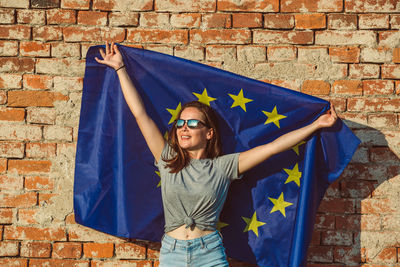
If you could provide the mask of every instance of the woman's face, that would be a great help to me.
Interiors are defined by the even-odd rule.
[[[201,149],[206,149],[207,141],[211,139],[213,135],[213,130],[204,125],[200,124],[198,128],[192,129],[187,126],[186,122],[183,127],[177,129],[177,134],[178,142],[180,147],[189,151],[193,151]],[[199,120],[204,123],[205,119],[204,115],[195,107],[186,107],[182,112],[179,119],[187,120],[191,119],[195,119]]]

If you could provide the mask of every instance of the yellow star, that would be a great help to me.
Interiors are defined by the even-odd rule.
[[[181,103],[180,101],[176,109],[168,109],[167,107],[167,110],[172,116],[168,124],[170,124],[174,122],[177,118],[179,111],[180,113],[181,107]]]
[[[299,154],[299,146],[305,144],[306,142],[305,141],[301,141],[300,143],[293,147],[292,148],[295,152],[298,156]]]
[[[289,176],[285,182],[285,184],[286,184],[293,181],[300,187],[300,179],[302,175],[302,172],[299,172],[298,165],[298,163],[297,162],[293,169],[284,169],[284,170]]]
[[[206,104],[210,106],[210,102],[215,100],[217,99],[209,96],[208,95],[205,87],[204,90],[202,94],[194,93],[193,91],[193,94],[197,97],[199,102]]]
[[[257,221],[256,210],[251,218],[242,217],[242,218],[246,223],[247,224],[246,227],[243,232],[246,232],[252,230],[258,238],[258,228],[266,223],[259,221]]]
[[[219,231],[224,227],[228,226],[229,224],[219,221],[217,223],[217,230]]]
[[[280,127],[279,120],[286,118],[286,116],[278,114],[276,106],[275,106],[272,112],[261,111],[268,117],[268,118],[266,122],[263,124],[274,123],[279,129]]]
[[[231,107],[232,108],[238,106],[240,106],[246,113],[246,108],[245,104],[254,100],[246,98],[245,98],[243,94],[243,90],[242,88],[238,95],[227,94],[234,100],[234,101]]]
[[[161,178],[157,186],[158,187],[156,188],[161,187]],[[159,171],[155,171],[155,172],[160,178],[160,172]]]
[[[279,210],[283,215],[285,217],[286,217],[285,212],[285,208],[294,204],[289,202],[284,201],[284,197],[283,192],[282,192],[278,199],[269,198],[269,199],[274,205],[270,213],[272,213]]]
[[[168,139],[169,132],[167,130],[164,134],[164,136],[163,136],[165,140],[169,140]]]

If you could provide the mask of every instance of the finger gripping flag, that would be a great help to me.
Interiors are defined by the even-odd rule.
[[[160,178],[151,153],[124,98],[116,72],[112,69],[95,61],[96,56],[101,58],[99,50],[105,46],[92,46],[87,54],[77,146],[74,187],[74,209],[76,221],[85,226],[116,236],[154,241],[160,241],[163,234],[164,224],[160,187]],[[340,119],[333,127],[318,131],[292,148],[269,159],[244,174],[243,179],[232,182],[229,193],[218,223],[218,228],[224,237],[224,246],[229,257],[264,266],[300,266],[306,263],[307,248],[310,242],[317,208],[328,186],[337,179],[351,159],[360,142]],[[287,89],[248,78],[191,61],[146,50],[119,46],[128,72],[143,101],[147,111],[162,133],[167,133],[184,103],[196,100],[211,106],[218,114],[224,153],[241,152],[272,141],[281,135],[309,124],[329,109],[329,103],[324,100]]]

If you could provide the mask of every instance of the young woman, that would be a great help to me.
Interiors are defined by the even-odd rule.
[[[276,154],[291,148],[320,128],[330,127],[338,120],[333,106],[328,113],[321,116],[312,123],[304,127],[288,133],[271,142],[240,153],[221,155],[221,145],[216,116],[210,107],[199,102],[191,102],[184,104],[170,131],[168,141],[166,141],[155,123],[147,114],[141,98],[128,75],[120,52],[116,44],[106,42],[106,52],[100,49],[100,53],[103,59],[96,58],[97,62],[104,64],[115,69],[117,73],[125,99],[134,116],[160,171],[162,186],[162,195],[165,218],[165,233],[162,239],[162,245],[160,253],[160,266],[187,266],[188,262],[192,266],[228,266],[225,250],[222,244],[222,237],[216,229],[216,225],[225,200],[230,182],[241,177],[243,173]]]

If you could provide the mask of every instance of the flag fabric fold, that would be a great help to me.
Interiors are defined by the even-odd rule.
[[[99,50],[105,46],[92,46],[87,53],[76,155],[74,190],[74,209],[76,221],[85,226],[116,236],[153,241],[160,241],[163,234],[164,224],[159,177],[153,158],[123,96],[117,75],[113,69],[96,62],[95,57],[101,58]],[[276,155],[244,174],[243,179],[232,182],[218,225],[224,239],[227,256],[263,266],[300,266],[305,264],[307,248],[310,242],[317,208],[328,186],[338,178],[351,159],[360,141],[339,119],[334,127],[317,132],[288,151]],[[218,113],[224,153],[240,152],[267,143],[288,132],[309,124],[330,108],[328,101],[187,60],[151,51],[127,47],[119,45],[128,72],[144,103],[147,111],[163,133],[167,133],[183,103],[196,100],[209,105]]]

